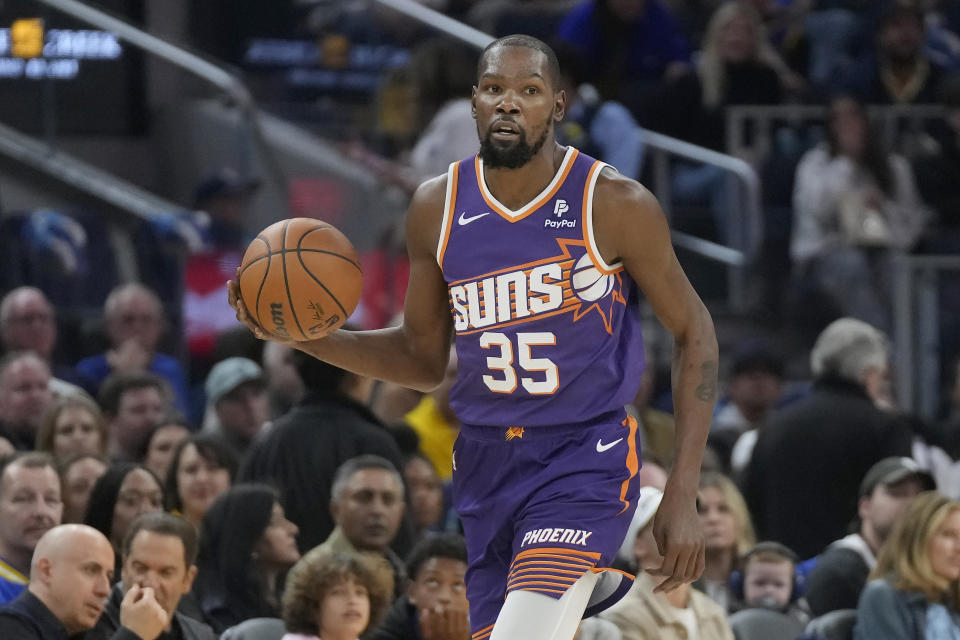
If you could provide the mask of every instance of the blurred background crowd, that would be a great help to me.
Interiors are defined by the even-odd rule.
[[[641,576],[624,602],[581,627],[580,638],[960,638],[960,133],[960,2],[949,0],[149,0],[86,2],[100,16],[82,16],[58,0],[3,0],[0,7],[0,578],[0,631],[45,607],[72,633],[108,638],[126,629],[141,638],[281,638],[285,633],[334,638],[465,640],[470,636],[463,585],[467,557],[450,501],[451,450],[460,428],[446,398],[457,372],[453,353],[444,385],[427,395],[354,375],[253,336],[236,322],[225,292],[249,240],[266,224],[295,215],[321,218],[344,230],[362,256],[365,292],[349,326],[364,330],[399,322],[407,280],[403,211],[416,185],[479,149],[469,98],[480,47],[492,37],[524,32],[549,42],[559,56],[568,110],[556,136],[649,186],[664,207],[681,261],[715,318],[721,346],[721,394],[711,427],[698,504],[707,539],[707,571],[693,587],[655,596],[657,554],[651,526],[674,451],[669,342],[646,308],[647,367],[630,410],[641,423],[644,492],[618,562]],[[78,552],[103,547],[107,584],[50,578]],[[63,592],[87,589],[107,607],[78,623]],[[135,603],[143,586],[153,587],[161,612]]]

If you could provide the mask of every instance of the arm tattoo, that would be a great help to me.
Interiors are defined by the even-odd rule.
[[[698,399],[705,402],[712,402],[716,399],[717,385],[718,363],[714,359],[701,364],[701,379],[700,383],[695,390],[695,394]]]

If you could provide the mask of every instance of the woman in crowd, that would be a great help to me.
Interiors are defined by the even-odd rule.
[[[654,130],[720,152],[743,151],[727,149],[725,118],[727,107],[735,105],[771,105],[780,103],[783,95],[783,79],[794,78],[767,40],[761,16],[746,2],[725,2],[711,16],[695,70],[665,83],[648,103],[646,114],[640,114],[640,124]],[[729,214],[731,189],[735,187],[728,172],[714,165],[682,162],[675,164],[672,175],[672,191],[675,201],[688,206],[691,214],[706,206],[712,218],[716,233],[721,242],[730,242],[736,237]]]
[[[86,395],[72,394],[60,398],[45,413],[38,429],[35,446],[36,450],[50,453],[57,461],[63,463],[69,457],[79,454],[88,454],[96,456],[105,456],[108,450],[108,432],[105,420],[98,405]]]
[[[145,466],[155,473],[157,477],[165,479],[178,444],[189,437],[191,433],[190,426],[182,415],[176,414],[171,414],[161,421],[148,437],[143,462]]]
[[[870,574],[871,580],[861,594],[854,636],[856,640],[960,640],[960,503],[935,492],[924,492],[917,497],[898,521],[878,557],[877,565]]]
[[[63,506],[62,523],[77,523],[82,522],[86,513],[92,491],[97,481],[107,471],[107,462],[104,457],[85,453],[81,453],[68,458],[59,468]]]
[[[723,609],[706,595],[686,583],[667,593],[654,593],[654,588],[667,578],[650,574],[646,570],[659,569],[664,561],[653,535],[653,520],[664,494],[654,486],[641,489],[639,501],[621,550],[631,555],[631,568],[636,571],[637,578],[624,598],[602,613],[600,617],[615,624],[624,640],[684,640],[688,638],[703,640],[734,640]]]
[[[193,592],[202,609],[205,621],[218,633],[249,618],[260,617],[279,617],[284,574],[301,558],[296,544],[297,526],[286,519],[277,494],[270,486],[258,484],[240,484],[229,489],[214,502],[204,517],[197,565],[199,569]]]
[[[409,493],[408,503],[416,533],[418,537],[429,531],[441,531],[446,523],[445,519],[444,488],[432,464],[426,457],[419,453],[415,453],[406,460],[402,471]]]
[[[841,95],[832,99],[829,105],[827,140],[804,155],[797,168],[793,195],[794,215],[790,252],[796,274],[807,288],[826,294],[835,306],[834,314],[853,316],[889,333],[891,321],[888,315],[889,262],[894,253],[911,250],[918,241],[931,215],[918,195],[912,170],[906,159],[885,149],[870,125],[864,105],[852,96]]]
[[[393,592],[393,570],[385,559],[372,555],[334,553],[308,556],[294,566],[287,581],[287,589],[283,597],[283,618],[287,633],[282,640],[356,640],[368,629],[374,627],[390,605]]]
[[[180,442],[175,450],[167,472],[165,484],[168,510],[183,517],[199,529],[203,522],[205,514],[216,499],[230,488],[237,473],[238,463],[236,456],[225,444],[215,438],[204,435],[194,435]]]
[[[705,537],[706,563],[701,579],[695,585],[704,591],[716,602],[729,612],[734,602],[728,583],[740,557],[754,546],[756,539],[751,518],[741,493],[729,478],[717,472],[708,472],[701,475],[698,506]]]
[[[159,479],[151,472],[140,464],[122,462],[112,464],[97,481],[91,493],[85,517],[84,523],[95,528],[105,535],[113,546],[117,565],[113,580],[119,580],[122,542],[133,520],[138,516],[145,513],[162,510],[164,501],[163,488]]]

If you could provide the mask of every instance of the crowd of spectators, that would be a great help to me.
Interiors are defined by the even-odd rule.
[[[642,180],[647,175],[640,126],[716,151],[736,153],[761,168],[781,165],[751,149],[730,149],[724,132],[726,108],[735,105],[821,104],[826,116],[814,134],[780,123],[773,151],[791,159],[786,192],[765,196],[791,204],[781,247],[798,295],[815,296],[816,338],[803,346],[809,363],[798,376],[775,342],[749,339],[725,352],[724,391],[714,417],[697,501],[706,540],[706,568],[700,581],[663,595],[644,569],[661,565],[651,526],[672,461],[673,421],[653,353],[630,412],[639,418],[643,455],[641,499],[617,560],[639,577],[624,600],[579,630],[579,638],[764,638],[757,629],[776,628],[777,638],[833,638],[840,627],[857,640],[960,638],[960,438],[960,366],[937,419],[898,408],[891,385],[890,263],[896,255],[909,251],[955,252],[960,246],[955,176],[960,175],[960,13],[949,3],[770,0],[593,0],[551,3],[450,0],[433,4],[480,26],[504,29],[542,13],[563,64],[570,112],[558,135]],[[450,499],[451,451],[460,426],[447,398],[458,364],[453,353],[442,386],[425,395],[366,379],[276,344],[261,345],[194,299],[202,323],[187,326],[187,356],[163,352],[173,320],[159,293],[138,282],[117,286],[106,298],[100,319],[102,339],[80,362],[59,361],[57,314],[43,291],[28,285],[4,293],[0,309],[0,636],[21,638],[204,639],[344,638],[466,640],[470,637],[465,589],[466,552]],[[475,130],[466,93],[472,65],[446,44],[430,41],[415,58],[424,127],[408,158],[376,145],[350,147],[349,153],[404,189],[466,153]],[[197,272],[225,276],[250,232],[241,226],[243,201],[258,185],[224,172],[201,184],[196,199],[214,217],[215,238],[209,254],[192,257]],[[733,235],[726,177],[715,167],[677,161],[670,181],[678,224],[706,224],[721,243]],[[938,104],[944,111],[890,146],[872,124],[868,105]],[[316,30],[332,29],[352,2],[315,17]]]
[[[451,354],[446,382],[432,393],[410,396],[294,351],[291,364],[303,392],[288,408],[270,409],[271,369],[246,356],[227,356],[213,366],[203,386],[210,395],[203,426],[179,416],[167,381],[146,370],[118,370],[103,381],[95,399],[82,386],[56,384],[47,363],[31,351],[12,350],[0,360],[0,391],[13,395],[2,426],[6,452],[0,465],[0,600],[0,631],[54,623],[43,607],[68,630],[93,626],[87,637],[120,638],[128,631],[161,629],[163,638],[274,638],[284,631],[304,634],[303,611],[334,597],[338,613],[314,618],[314,623],[366,630],[364,637],[466,640],[469,634],[463,583],[466,564],[459,523],[449,506],[450,449],[460,426],[447,401],[458,360]],[[650,376],[630,411],[653,418],[639,430],[645,461],[637,480],[644,485],[635,520],[618,557],[622,567],[640,575],[627,599],[581,629],[581,638],[695,637],[729,638],[763,624],[777,624],[788,637],[814,637],[829,615],[864,637],[910,637],[886,629],[912,625],[960,630],[960,616],[950,596],[960,583],[960,544],[953,515],[960,492],[954,471],[957,385],[946,394],[947,420],[939,425],[899,409],[892,394],[890,341],[880,329],[852,317],[828,324],[809,348],[811,381],[790,379],[773,343],[750,338],[732,350],[725,374],[725,392],[716,408],[697,499],[706,542],[706,567],[699,582],[668,594],[655,594],[656,580],[642,569],[660,564],[650,527],[671,463],[672,421],[667,411],[650,412]],[[87,622],[68,619],[39,579],[38,550],[46,536],[81,541],[92,559],[102,538],[105,585],[91,583],[89,597],[75,602]],[[900,532],[918,495],[926,506],[908,521],[919,531]],[[29,403],[3,388],[30,381]],[[315,571],[313,601],[302,586]]]

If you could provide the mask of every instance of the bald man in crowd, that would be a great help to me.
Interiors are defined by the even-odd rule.
[[[114,552],[107,538],[97,530],[85,525],[70,524],[56,527],[47,532],[38,542],[32,561],[29,589],[0,611],[0,637],[21,640],[64,640],[91,629],[100,617],[110,591],[110,580],[114,565]],[[110,640],[155,640],[169,623],[169,616],[157,600],[151,587],[132,587],[121,604],[121,626]]]
[[[153,291],[141,284],[130,283],[121,285],[112,290],[104,304],[105,331],[111,346],[106,353],[86,358],[77,363],[76,371],[87,391],[96,397],[102,383],[112,374],[142,372],[150,372],[166,380],[172,389],[177,409],[184,414],[190,413],[186,377],[181,364],[174,358],[156,351],[167,325],[161,301]]]

